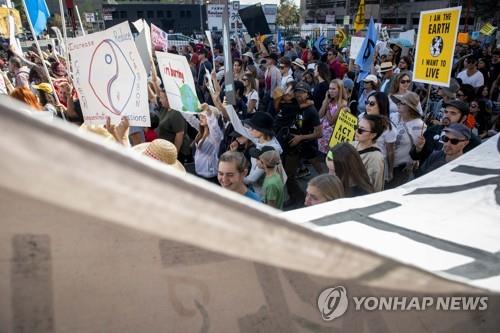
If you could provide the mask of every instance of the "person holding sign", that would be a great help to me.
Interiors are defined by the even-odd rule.
[[[319,112],[319,116],[321,120],[322,132],[322,137],[318,141],[319,151],[326,155],[329,149],[329,142],[335,127],[339,111],[347,106],[347,94],[342,81],[339,79],[335,79],[330,82],[328,91],[326,93]]]
[[[404,95],[400,96],[394,96],[398,105],[398,113],[391,115],[391,121],[395,124],[398,133],[395,148],[395,166],[393,170],[393,179],[388,184],[387,188],[395,188],[407,182],[410,178],[417,163],[410,157],[410,152],[417,139],[425,129],[426,125],[421,118],[422,116],[418,109],[419,97],[416,93],[408,92]]]

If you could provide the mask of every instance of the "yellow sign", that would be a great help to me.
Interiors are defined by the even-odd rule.
[[[9,25],[8,21],[9,13],[14,18],[15,32],[17,34],[22,33],[22,26],[20,17],[19,12],[15,9],[11,9],[3,7],[1,8],[0,9],[0,35],[5,38],[9,38]]]
[[[461,7],[448,8],[421,12],[417,38],[415,62],[415,67],[413,73],[413,81],[448,87],[450,80],[453,62],[453,58],[457,36],[461,11]]]
[[[337,119],[333,133],[330,139],[329,146],[330,148],[340,143],[353,141],[355,134],[355,128],[358,122],[357,117],[353,115],[347,111],[341,110]]]
[[[497,28],[490,23],[486,23],[480,30],[480,33],[484,35],[489,36],[493,34],[493,33]]]

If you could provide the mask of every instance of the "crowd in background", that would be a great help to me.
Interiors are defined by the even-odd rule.
[[[41,55],[33,48],[22,55],[16,54],[4,42],[1,57],[0,93],[7,94],[42,112],[49,112],[88,131],[98,132],[139,152],[225,188],[279,209],[287,209],[316,204],[344,197],[359,196],[396,187],[433,170],[469,151],[500,130],[500,49],[473,41],[468,45],[457,45],[450,87],[438,87],[412,82],[412,53],[396,44],[378,43],[372,72],[358,83],[357,69],[346,50],[331,46],[323,55],[305,40],[298,43],[286,42],[281,52],[273,42],[256,40],[244,46],[232,40],[228,51],[216,41],[213,51],[204,44],[192,44],[179,49],[172,47],[169,52],[185,56],[191,68],[202,110],[196,117],[171,109],[154,61],[148,86],[151,128],[129,127],[126,117],[119,123],[98,128],[84,125],[81,107],[64,59],[50,47]],[[329,143],[341,110],[359,118],[354,140],[330,147]],[[235,100],[230,102],[225,93],[225,51],[231,54]],[[43,60],[50,70],[51,84],[42,66]],[[214,89],[210,90],[206,70],[211,73]]]

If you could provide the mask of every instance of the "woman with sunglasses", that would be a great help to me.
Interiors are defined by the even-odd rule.
[[[247,115],[250,115],[254,113],[258,110],[259,102],[259,97],[258,92],[256,88],[256,80],[251,74],[245,73],[243,76],[242,81],[245,88],[244,94],[247,100],[246,104],[247,108]]]
[[[387,184],[386,188],[394,188],[403,184],[410,180],[417,163],[410,157],[410,152],[417,139],[425,130],[426,126],[422,119],[422,115],[419,111],[418,107],[419,101],[419,97],[416,93],[408,92],[404,95],[395,97],[398,104],[398,114],[391,114],[391,120],[395,125],[398,133],[395,146],[395,156],[393,174],[393,179]]]
[[[486,105],[484,101],[475,99],[470,102],[469,107],[469,115],[473,117],[474,121],[473,122],[474,124],[473,133],[477,135],[482,139],[487,138],[488,130],[491,125],[491,115],[486,109]]]
[[[389,181],[392,180],[393,175],[395,144],[397,136],[396,126],[390,121],[389,110],[389,100],[386,94],[381,92],[377,92],[369,96],[366,102],[366,113],[360,116],[358,122],[366,115],[376,115],[384,117],[387,119],[387,124],[386,128],[380,136],[376,140],[377,145],[383,154],[385,163],[385,181]]]
[[[339,79],[335,79],[330,82],[328,91],[326,93],[319,111],[319,115],[321,122],[323,133],[322,137],[318,141],[319,151],[325,156],[329,149],[329,142],[333,132],[338,115],[341,109],[347,107],[347,94],[342,81]]]
[[[374,189],[360,156],[356,149],[350,143],[340,143],[333,147],[328,153],[326,159],[326,163],[329,170],[329,174],[337,176],[341,181],[344,189],[345,197],[353,197],[373,193]]]
[[[356,129],[355,138],[353,145],[360,155],[374,189],[374,192],[382,191],[384,186],[384,157],[379,148],[376,142],[388,125],[387,122],[387,118],[377,115],[365,115],[359,122]]]
[[[398,95],[403,95],[410,91],[411,91],[412,82],[409,73],[403,72],[396,76],[393,84],[389,92],[389,109],[391,113],[397,113],[398,109],[397,105],[391,96]],[[422,112],[422,108],[419,102],[418,109]]]

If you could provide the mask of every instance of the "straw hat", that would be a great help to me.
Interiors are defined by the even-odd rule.
[[[162,139],[155,139],[154,141],[137,145],[133,147],[135,151],[164,163],[179,170],[180,171],[184,172],[186,171],[184,167],[177,159],[177,150],[174,144],[166,140]]]
[[[303,70],[305,70],[305,64],[303,60],[299,58],[297,58],[291,63],[294,64]]]
[[[382,73],[395,69],[395,66],[391,63],[393,62],[382,62],[378,71],[380,73]]]

